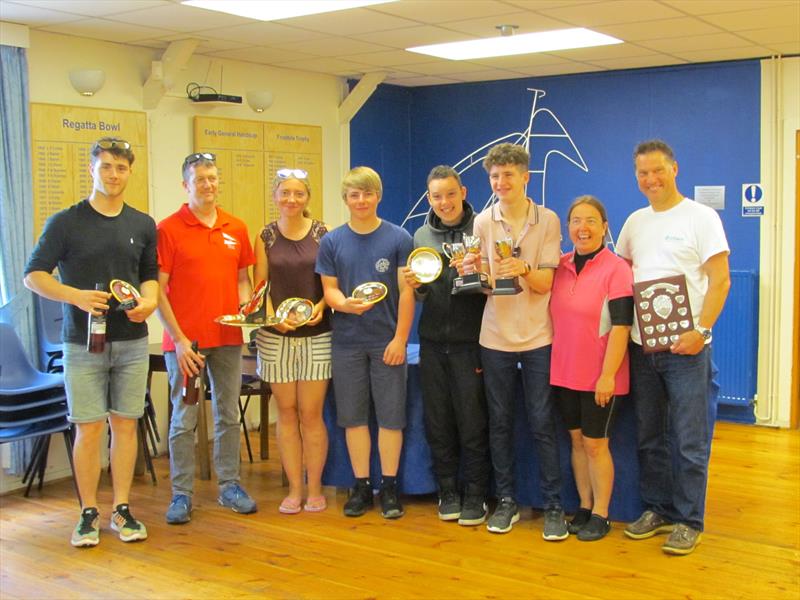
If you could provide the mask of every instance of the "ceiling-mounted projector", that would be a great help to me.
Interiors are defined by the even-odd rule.
[[[242,104],[242,97],[240,96],[216,93],[207,93],[205,94],[200,94],[190,95],[189,97],[193,102],[204,103],[227,103]]]

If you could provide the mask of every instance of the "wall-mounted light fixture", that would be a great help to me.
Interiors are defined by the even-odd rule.
[[[269,91],[248,91],[246,97],[249,105],[256,113],[262,113],[272,105],[273,101],[273,94]]]
[[[74,89],[84,96],[92,96],[101,89],[105,81],[105,74],[103,70],[97,69],[74,69],[69,72],[69,79]]]

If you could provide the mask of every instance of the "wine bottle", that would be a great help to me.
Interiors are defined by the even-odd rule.
[[[87,339],[87,351],[91,353],[102,353],[105,347],[107,324],[107,316],[105,310],[97,314],[90,312],[88,316]],[[95,290],[101,291],[105,291],[105,283],[95,283]]]
[[[201,383],[202,369],[200,375],[192,375],[184,374],[182,393],[182,402],[188,405],[196,405],[198,402]],[[198,341],[193,341],[191,347],[192,351],[196,353],[198,352]]]

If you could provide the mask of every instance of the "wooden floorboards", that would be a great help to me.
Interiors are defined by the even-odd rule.
[[[524,508],[521,520],[508,535],[491,535],[483,527],[467,528],[437,520],[434,497],[405,498],[406,517],[388,522],[375,512],[356,520],[340,516],[344,495],[327,488],[329,509],[324,513],[287,516],[276,511],[284,492],[277,459],[242,465],[243,483],[260,504],[257,515],[237,515],[216,505],[216,484],[198,481],[192,523],[182,526],[167,526],[163,516],[170,497],[167,459],[157,458],[158,486],[152,486],[148,476],[136,477],[131,504],[135,515],[146,523],[151,537],[143,543],[123,544],[108,526],[111,497],[105,476],[100,497],[103,526],[99,547],[75,550],[67,542],[79,512],[70,481],[50,484],[27,500],[19,492],[0,498],[0,598],[326,598],[649,598],[800,599],[800,432],[719,423],[715,436],[709,484],[706,533],[696,553],[686,557],[668,557],[659,550],[663,536],[644,541],[629,541],[622,533],[623,524],[615,523],[611,535],[598,543],[582,543],[573,538],[561,543],[547,543],[540,538],[541,513]]]

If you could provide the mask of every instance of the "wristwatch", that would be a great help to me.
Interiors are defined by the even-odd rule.
[[[695,329],[703,338],[706,341],[712,338],[712,331],[710,328],[706,328],[698,325]]]

